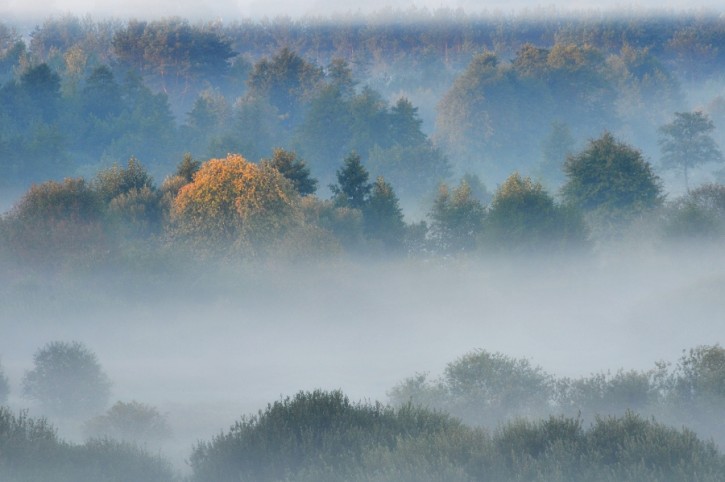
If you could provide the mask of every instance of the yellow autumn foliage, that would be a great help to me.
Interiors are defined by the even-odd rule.
[[[171,213],[174,237],[190,241],[203,249],[241,251],[253,255],[279,242],[290,232],[300,227],[304,222],[300,206],[300,199],[289,181],[269,165],[251,163],[238,154],[229,154],[225,159],[212,159],[203,164],[190,183],[181,188],[173,202]]]

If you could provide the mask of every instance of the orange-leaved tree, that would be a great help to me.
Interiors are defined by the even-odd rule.
[[[172,234],[175,238],[191,242],[203,251],[225,252],[238,254],[240,250],[247,255],[255,255],[276,244],[302,224],[303,218],[299,202],[299,196],[290,182],[275,169],[266,163],[258,164],[251,163],[238,154],[229,154],[225,159],[212,159],[203,164],[191,181],[179,190],[172,207]]]

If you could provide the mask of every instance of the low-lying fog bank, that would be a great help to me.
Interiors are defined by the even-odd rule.
[[[78,340],[94,351],[112,383],[111,400],[134,400],[153,405],[166,414],[174,433],[172,458],[180,468],[193,443],[224,430],[242,414],[256,412],[270,402],[300,390],[341,389],[353,400],[386,400],[390,388],[416,372],[440,373],[445,364],[476,348],[530,360],[556,376],[576,377],[617,368],[647,370],[658,360],[676,361],[684,349],[721,342],[725,337],[725,257],[715,250],[700,250],[662,252],[613,250],[585,259],[463,259],[385,262],[336,262],[320,267],[306,265],[237,271],[231,268],[171,278],[140,275],[121,290],[110,273],[107,279],[28,276],[3,281],[0,291],[1,363],[10,382],[9,405],[14,408],[31,407],[31,415],[39,412],[20,392],[23,374],[32,368],[34,351],[52,340]],[[62,435],[77,439],[81,432],[76,426],[59,424]]]

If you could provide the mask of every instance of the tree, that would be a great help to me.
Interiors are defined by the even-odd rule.
[[[102,65],[95,68],[87,79],[83,92],[83,98],[84,113],[95,116],[97,119],[104,120],[118,116],[123,108],[120,85],[115,81],[112,71],[106,65]]]
[[[99,196],[106,204],[107,211],[113,220],[119,222],[120,227],[137,235],[148,235],[160,229],[162,212],[161,199],[161,194],[156,188],[151,177],[144,166],[132,156],[125,167],[115,165],[98,173],[94,182],[94,187]]]
[[[586,235],[583,219],[570,209],[557,205],[541,184],[528,178],[523,178],[517,173],[513,173],[497,190],[489,208],[484,226],[484,239],[494,247],[510,250],[529,250],[546,251],[552,248],[570,247],[584,242]]]
[[[418,114],[418,110],[406,97],[401,97],[391,109],[389,116],[391,130],[390,135],[392,141],[406,147],[414,147],[424,143],[427,139],[425,135],[421,130],[422,122]]]
[[[710,134],[714,129],[714,125],[707,114],[700,111],[690,112],[676,112],[674,121],[661,127],[660,131],[661,135],[660,144],[663,155],[662,163],[665,168],[672,169],[682,169],[686,188],[689,192],[688,169],[710,162],[722,162],[724,157]]]
[[[372,186],[369,182],[369,174],[361,162],[360,156],[353,151],[344,161],[343,167],[336,172],[338,184],[329,186],[334,196],[336,204],[341,207],[347,207],[357,209],[363,209],[367,202]]]
[[[377,462],[383,452],[388,459],[400,447],[412,444],[429,447],[438,440],[465,435],[469,431],[461,423],[442,413],[436,413],[408,405],[395,409],[379,403],[354,403],[339,391],[327,392],[316,390],[312,392],[301,392],[270,404],[256,416],[242,418],[227,432],[218,435],[211,442],[201,442],[195,447],[190,459],[192,474],[189,481],[242,481],[269,482],[287,479],[299,481],[328,480],[365,480],[372,473],[378,474],[383,468]],[[386,474],[380,480],[421,480],[419,477],[403,477]],[[463,480],[441,476],[422,480]]]
[[[372,187],[372,192],[363,212],[365,229],[369,237],[380,240],[388,250],[399,250],[403,245],[405,230],[405,224],[403,220],[403,214],[397,197],[391,185],[385,182],[384,178],[378,177]]]
[[[184,179],[188,183],[192,182],[195,174],[200,168],[202,164],[198,161],[193,159],[190,153],[185,153],[181,162],[177,167],[175,175],[180,177]]]
[[[577,154],[568,157],[563,167],[567,179],[562,191],[565,201],[587,212],[609,213],[621,218],[658,206],[663,200],[660,180],[654,173],[649,163],[643,159],[641,152],[624,143],[618,141],[609,133],[605,133],[600,138],[590,141],[588,147]]]
[[[51,181],[31,186],[7,217],[4,234],[6,245],[17,258],[29,262],[50,265],[67,264],[71,266],[74,261],[85,261],[107,256],[110,247],[103,222],[103,205],[98,196],[83,179],[69,179],[59,182]]]
[[[253,94],[265,96],[276,109],[286,127],[292,127],[296,125],[301,103],[313,90],[321,80],[323,75],[322,69],[306,61],[290,49],[285,47],[270,59],[264,58],[255,65],[248,79],[249,87]]]
[[[26,397],[39,401],[44,410],[57,415],[74,417],[86,416],[104,409],[108,402],[111,384],[99,363],[95,354],[80,342],[66,342],[56,341],[48,343],[34,354],[34,368],[26,373],[22,381],[23,393]]]
[[[437,247],[444,252],[452,253],[471,250],[475,248],[478,238],[481,233],[486,213],[483,204],[473,196],[470,187],[464,180],[451,192],[446,184],[441,185],[430,214],[431,222],[431,234]]]
[[[193,181],[181,188],[173,203],[172,211],[173,235],[190,243],[201,252],[214,251],[222,253],[254,255],[260,249],[266,249],[292,229],[299,226],[303,221],[299,203],[299,197],[292,185],[280,172],[265,163],[259,165],[249,162],[239,154],[229,154],[225,159],[212,159],[204,163],[194,177]]]
[[[289,180],[300,195],[304,196],[314,194],[316,190],[317,180],[310,177],[310,171],[304,160],[298,159],[296,153],[279,148],[273,149],[273,157],[263,161],[269,163],[270,166],[278,170],[285,178]]]
[[[20,84],[22,90],[29,100],[29,104],[39,118],[41,118],[46,122],[52,122],[57,118],[61,98],[60,81],[60,77],[54,72],[50,68],[45,62],[29,69],[21,75]]]
[[[685,195],[675,200],[667,206],[664,229],[667,236],[672,238],[689,239],[695,238],[714,239],[720,239],[725,232],[725,186],[720,184],[706,184],[690,191]]]
[[[426,375],[418,375],[408,379],[397,385],[390,393],[393,402],[397,404],[406,403],[421,404],[431,409],[447,412],[468,424],[485,426],[491,428],[508,419],[546,414],[554,395],[554,378],[540,367],[532,365],[527,359],[517,359],[498,353],[477,350],[463,356],[446,366],[443,376],[433,381],[428,381]]]
[[[550,187],[557,187],[561,185],[564,179],[562,171],[562,167],[568,155],[572,153],[575,141],[567,124],[556,121],[552,123],[551,130],[549,134],[542,143],[542,161],[539,167],[540,175],[550,183]]]

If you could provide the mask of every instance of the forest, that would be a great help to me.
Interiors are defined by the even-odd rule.
[[[0,374],[0,479],[11,482],[42,481],[549,481],[721,481],[725,476],[725,356],[723,337],[725,270],[725,17],[702,12],[484,16],[441,7],[436,10],[383,11],[368,15],[199,22],[176,17],[150,21],[58,16],[31,27],[0,21]]]

